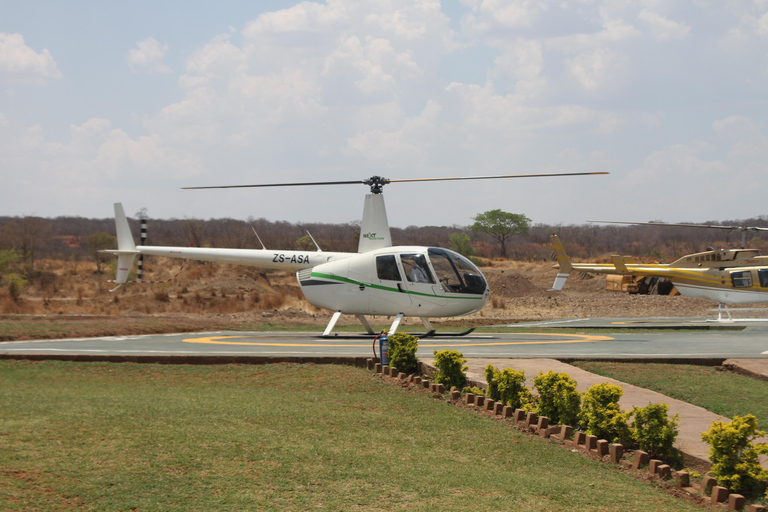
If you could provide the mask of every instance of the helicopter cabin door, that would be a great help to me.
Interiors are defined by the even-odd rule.
[[[373,281],[375,285],[377,300],[371,302],[372,314],[391,315],[407,311],[411,306],[411,297],[407,290],[402,271],[395,254],[376,255]]]
[[[421,306],[425,301],[431,305],[443,305],[447,302],[445,298],[437,293],[441,286],[436,281],[433,273],[424,254],[416,253],[404,253],[400,255],[401,263],[404,271],[407,289],[411,295],[411,299],[415,305]]]
[[[411,297],[407,292],[403,278],[403,273],[394,254],[379,254],[375,259],[372,279],[373,287],[372,293],[376,295],[376,299],[371,301],[371,314],[388,316],[406,312],[411,306]]]

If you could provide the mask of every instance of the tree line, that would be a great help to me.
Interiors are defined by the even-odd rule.
[[[486,258],[506,257],[511,259],[533,261],[550,260],[552,252],[548,237],[553,233],[558,234],[572,257],[584,259],[604,257],[611,254],[629,255],[668,263],[687,254],[704,251],[709,246],[720,249],[741,246],[741,232],[716,229],[648,226],[584,224],[534,224],[522,214],[511,214],[513,229],[508,233],[499,235],[489,228],[504,222],[504,212],[494,210],[474,216],[475,223],[467,226],[412,226],[390,229],[394,245],[421,245],[451,248],[465,254]],[[315,245],[307,235],[308,231],[323,250],[353,252],[357,250],[359,234],[359,221],[340,224],[314,223],[293,223],[251,217],[245,220],[226,218],[204,220],[195,218],[173,219],[149,219],[147,244],[158,245],[243,248],[261,249],[263,244],[268,249],[315,250]],[[57,259],[97,259],[99,249],[114,247],[115,226],[112,218],[94,219],[75,217],[44,218],[31,216],[13,217],[0,217],[0,249],[7,257],[10,250],[29,276],[34,275],[36,261],[42,258]],[[739,220],[709,221],[705,224],[768,227],[768,216]],[[746,245],[768,253],[768,232],[749,232]],[[128,218],[135,237],[139,234],[140,222],[137,218]]]

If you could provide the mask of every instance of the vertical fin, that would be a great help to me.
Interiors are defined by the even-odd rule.
[[[556,276],[552,289],[553,290],[562,290],[573,268],[569,257],[565,251],[563,244],[560,241],[556,234],[552,234],[550,238],[557,259],[559,271]]]
[[[123,251],[136,251],[136,247],[121,203],[115,203],[114,207],[118,250]]]
[[[121,203],[114,203],[116,229],[118,248],[118,260],[116,277],[115,282],[122,284],[127,282],[135,257],[138,253]]]

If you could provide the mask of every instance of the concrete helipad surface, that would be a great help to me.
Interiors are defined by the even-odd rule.
[[[590,319],[577,322],[567,321],[566,327],[599,329],[588,334],[553,332],[519,332],[527,327],[554,327],[553,322],[530,324],[513,324],[508,332],[476,333],[462,337],[447,336],[421,339],[417,356],[424,358],[430,357],[434,350],[453,349],[460,351],[468,358],[553,358],[693,359],[768,358],[768,325],[727,326],[729,330],[720,330],[723,326],[706,324],[681,330],[658,330],[659,324],[639,324],[637,320]],[[331,338],[321,338],[319,332],[294,333],[290,332],[216,332],[163,335],[148,335],[10,342],[0,343],[0,354],[32,354],[155,355],[268,357],[279,356],[324,357],[366,357],[372,354],[372,339],[346,334]]]

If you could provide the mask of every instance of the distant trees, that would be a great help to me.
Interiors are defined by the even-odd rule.
[[[189,245],[195,247],[203,247],[202,239],[206,224],[204,221],[194,218],[185,217],[183,225],[182,225],[185,238],[186,238]]]
[[[298,239],[297,239],[295,243],[299,250],[304,250],[308,251],[316,249],[315,245],[308,233]]]
[[[449,235],[450,245],[450,249],[467,257],[475,255],[477,251],[471,244],[471,241],[469,235],[465,233],[453,233]]]
[[[106,249],[112,249],[116,247],[116,237],[104,232],[96,232],[89,235],[85,240],[87,246],[90,254],[94,260],[97,266],[97,273],[102,274],[102,264],[112,257],[111,254],[99,252]]]
[[[15,218],[4,226],[0,237],[5,238],[7,244],[18,251],[25,266],[25,269],[28,275],[34,274],[34,265],[50,231],[49,220],[39,217],[29,216]]]
[[[528,236],[531,220],[524,215],[505,212],[499,209],[495,209],[479,214],[474,217],[475,222],[469,227],[473,232],[478,234],[487,235],[499,242],[502,256],[507,257],[506,244],[507,240],[516,235]]]
[[[477,215],[472,226],[426,226],[390,227],[394,245],[418,245],[450,248],[462,254],[490,258],[503,252],[506,257],[524,261],[548,260],[553,252],[548,237],[556,232],[566,245],[570,255],[577,259],[598,259],[614,254],[628,255],[668,263],[687,254],[703,251],[708,245],[719,249],[741,246],[741,233],[715,229],[693,229],[671,226],[626,226],[593,224],[571,225],[531,224],[527,216],[493,210]],[[254,229],[267,248],[315,250],[314,244],[304,238],[308,229],[324,251],[356,252],[359,238],[359,224],[292,223],[252,217],[244,220],[222,218],[216,219],[149,219],[149,243],[153,245],[250,248],[261,249],[262,245],[254,234]],[[86,257],[94,261],[88,239],[94,233],[115,234],[114,220],[110,218],[90,219],[78,217],[59,217],[53,218],[0,216],[0,251],[14,249],[19,257],[15,266],[20,275],[32,282],[38,278],[38,261],[42,258],[70,259],[77,261]],[[504,218],[494,223],[495,212],[518,219],[520,230],[508,233],[484,230],[493,227],[505,228]],[[758,231],[747,240],[747,246],[768,252],[768,232]],[[759,217],[754,219],[725,221],[721,224],[768,227],[768,218]],[[137,243],[139,234],[139,220],[130,217],[128,221]],[[509,242],[515,236],[515,244]]]
[[[9,295],[15,302],[19,301],[22,288],[27,285],[27,281],[21,273],[17,272],[16,265],[20,258],[19,254],[14,248],[4,250],[0,250],[0,281],[7,287]]]

